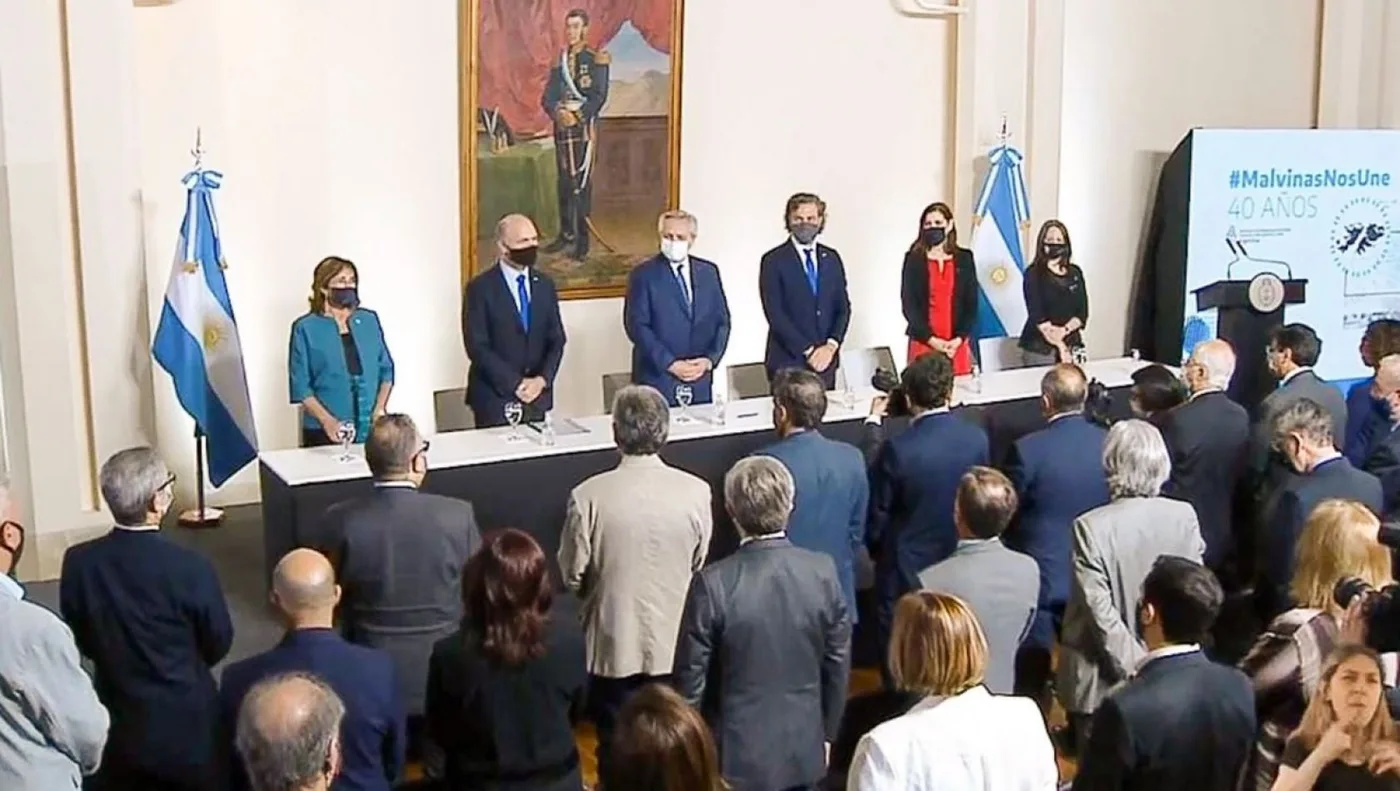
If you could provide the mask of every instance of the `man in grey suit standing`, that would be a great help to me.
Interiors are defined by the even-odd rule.
[[[1331,418],[1333,442],[1340,445],[1346,435],[1347,410],[1345,400],[1340,391],[1316,375],[1313,369],[1320,357],[1322,343],[1313,329],[1306,324],[1294,323],[1275,328],[1271,333],[1267,355],[1269,370],[1280,379],[1278,387],[1260,402],[1251,432],[1249,455],[1249,468],[1255,481],[1265,486],[1268,495],[1290,478],[1288,465],[1281,455],[1272,452],[1273,422],[1278,415],[1299,399],[1307,398],[1322,406]]]
[[[794,482],[788,470],[775,459],[759,456],[740,460],[725,477],[725,505],[742,538],[738,552],[694,575],[687,598],[675,659],[675,682],[680,693],[704,715],[716,737],[722,772],[734,791],[781,791],[811,788],[824,777],[827,748],[837,733],[847,693],[850,621],[834,564],[828,556],[793,546],[784,533],[793,506]]]
[[[710,486],[702,479],[666,464],[658,455],[668,438],[670,418],[667,400],[653,386],[635,385],[622,388],[615,397],[612,413],[613,437],[622,457],[618,467],[585,480],[571,493],[558,558],[564,585],[581,598],[589,677],[588,705],[598,731],[600,764],[608,760],[606,752],[618,713],[631,694],[648,683],[667,680],[673,668],[676,639],[691,575],[705,564],[712,530],[712,496]]]
[[[987,638],[989,653],[985,684],[995,694],[1013,693],[1016,653],[1028,633],[1036,612],[1039,586],[1039,572],[1035,559],[1005,547],[999,538],[1017,511],[1018,501],[1014,486],[1004,474],[991,468],[976,465],[962,476],[954,503],[954,515],[959,541],[951,556],[921,572],[919,578],[921,588],[958,597],[967,603],[977,617]]]

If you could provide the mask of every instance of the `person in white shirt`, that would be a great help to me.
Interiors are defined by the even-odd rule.
[[[1054,751],[1040,711],[1030,698],[992,695],[983,684],[988,658],[987,641],[972,609],[959,598],[924,590],[906,594],[897,603],[890,646],[890,671],[898,688],[926,696],[904,715],[880,725],[860,740],[847,782],[847,791],[1054,791],[1059,780]]]

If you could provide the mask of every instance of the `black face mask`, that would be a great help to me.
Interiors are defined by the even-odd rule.
[[[921,240],[924,245],[928,247],[934,247],[943,244],[946,238],[947,233],[946,228],[940,227],[932,227],[928,228],[924,228],[921,233]]]
[[[507,249],[507,256],[512,263],[519,267],[528,269],[534,266],[537,262],[538,250],[538,246],[532,246],[516,249]]]
[[[0,543],[2,547],[12,554],[12,565],[9,571],[9,576],[17,579],[18,568],[24,552],[26,542],[25,537],[25,529],[16,522],[2,522],[0,526],[0,536],[2,536],[5,529],[12,527],[19,533],[19,539],[16,545],[12,547]]]
[[[1043,247],[1046,256],[1052,259],[1065,257],[1068,254],[1069,248],[1067,244],[1046,243]]]
[[[353,287],[339,287],[329,289],[328,299],[331,305],[338,308],[351,309],[358,307],[359,303],[357,288]]]

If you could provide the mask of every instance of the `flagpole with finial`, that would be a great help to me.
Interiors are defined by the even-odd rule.
[[[197,421],[194,429],[195,447],[197,508],[193,510],[186,510],[179,515],[179,524],[186,527],[204,528],[217,526],[222,520],[224,512],[220,509],[206,507],[205,476],[206,437]],[[202,128],[197,126],[195,145],[190,151],[192,159],[195,173],[201,172],[204,150],[202,143]]]

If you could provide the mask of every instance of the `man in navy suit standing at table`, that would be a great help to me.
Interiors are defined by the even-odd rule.
[[[713,373],[726,349],[730,331],[730,315],[719,271],[715,263],[689,255],[698,231],[697,219],[686,211],[667,211],[659,217],[660,253],[635,267],[629,277],[624,307],[624,328],[633,345],[632,382],[656,388],[674,406],[676,388],[683,384],[691,386],[693,403],[706,403],[712,400]]]
[[[764,364],[770,381],[784,368],[803,368],[816,371],[829,391],[834,388],[836,371],[839,365],[839,351],[849,324],[850,306],[843,264],[838,252],[814,241],[825,228],[826,204],[814,193],[797,193],[787,200],[785,222],[790,235],[789,240],[764,254],[761,260],[759,289],[763,309],[769,324]]]
[[[538,252],[538,233],[533,222],[522,214],[511,214],[501,219],[496,228],[497,265],[483,271],[469,282],[464,296],[462,322],[464,345],[471,364],[468,376],[466,402],[473,410],[476,427],[506,425],[505,408],[508,403],[521,403],[523,411],[522,422],[539,421],[553,406],[553,386],[566,341],[554,282],[534,270]]]

